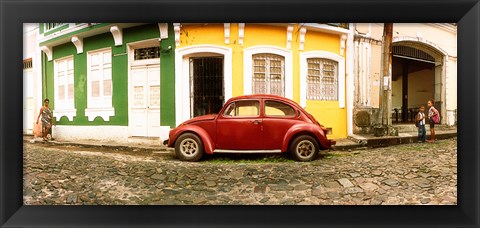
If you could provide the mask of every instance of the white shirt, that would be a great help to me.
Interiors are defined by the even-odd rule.
[[[419,112],[420,118],[423,118],[423,119],[419,121],[419,125],[425,125],[425,118],[422,117],[425,117],[425,114],[420,112]]]

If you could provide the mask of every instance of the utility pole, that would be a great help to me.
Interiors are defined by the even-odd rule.
[[[392,55],[391,50],[393,27],[393,23],[384,23],[384,27],[382,47],[382,76],[380,86],[380,119],[382,119],[377,122],[381,123],[383,129],[388,132],[387,134],[391,134],[390,130],[392,123],[391,117],[392,101],[391,99],[392,87],[391,83],[392,79]]]

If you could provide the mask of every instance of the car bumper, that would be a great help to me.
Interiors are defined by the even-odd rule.
[[[332,146],[336,145],[336,141],[334,140],[328,140],[331,146]]]
[[[169,139],[163,141],[163,145],[168,146]]]

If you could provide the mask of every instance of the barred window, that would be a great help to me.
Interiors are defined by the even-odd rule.
[[[272,94],[282,96],[284,96],[285,73],[285,61],[283,56],[272,54],[263,53],[261,54],[256,54],[252,56],[253,60],[253,84],[253,93],[258,94]]]
[[[32,59],[33,58],[31,58],[23,60],[23,69],[28,69],[33,68]]]
[[[158,46],[159,47],[154,47],[135,49],[134,52],[134,60],[154,59],[160,57],[160,47]]]
[[[307,85],[307,100],[338,100],[338,62],[327,59],[319,58],[310,58],[306,60],[308,64]]]
[[[66,23],[46,23],[44,24],[45,26],[45,30],[47,31],[58,27]]]

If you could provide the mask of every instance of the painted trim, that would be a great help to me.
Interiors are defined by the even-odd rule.
[[[85,116],[88,117],[88,120],[93,122],[96,117],[101,117],[105,122],[109,121],[110,117],[111,116],[115,116],[115,112],[113,107],[111,108],[86,108],[85,111]]]
[[[238,39],[239,45],[241,45],[243,46],[244,40],[244,33],[245,23],[238,23],[238,32],[239,36],[238,34],[239,41]]]
[[[71,39],[71,41],[75,46],[77,50],[77,54],[79,54],[83,53],[83,38],[77,36],[73,36]]]
[[[305,38],[305,37],[307,30],[305,27],[302,27],[300,30],[300,39],[299,50],[303,50],[302,51],[304,50]]]
[[[176,124],[177,126],[190,118],[190,80],[189,63],[188,58],[194,54],[213,53],[223,55],[224,59],[224,98],[225,102],[232,97],[232,67],[233,63],[232,56],[232,49],[227,47],[215,45],[196,45],[175,49],[175,106]]]
[[[168,23],[158,23],[160,35],[160,39],[167,39],[168,37]]]
[[[69,121],[73,121],[73,119],[76,115],[76,109],[64,109],[60,110],[53,110],[53,115],[56,120],[55,120],[56,122],[60,121],[61,117],[66,116]]]
[[[224,23],[224,30],[225,44],[229,44],[230,42],[230,23]]]
[[[53,56],[52,47],[48,46],[42,46],[41,49],[46,55],[47,56],[47,60],[50,61],[51,61]]]
[[[123,43],[123,36],[122,29],[115,25],[110,27],[110,31],[112,34],[114,39],[115,45],[116,46],[121,46]]]
[[[71,27],[53,35],[47,36],[44,35],[40,37],[38,41],[41,47],[47,44],[56,43],[52,45],[55,46],[65,43],[61,41],[64,40],[66,44],[68,38],[69,40],[71,36],[80,34],[80,33],[94,29],[101,28],[101,27],[105,27],[109,24],[97,23],[83,23],[83,24],[75,26],[76,27]],[[59,41],[62,43],[57,43],[57,41]]]
[[[339,55],[332,52],[322,51],[310,51],[306,52],[300,53],[300,107],[306,107],[307,87],[307,80],[306,80],[308,71],[308,67],[307,58],[323,58],[332,60],[338,62],[338,96],[339,108],[345,108],[345,58]]]
[[[293,28],[295,26],[291,25],[288,25],[287,28],[287,40],[286,47],[287,49],[291,49],[292,38]]]
[[[252,58],[254,54],[265,53],[269,53],[279,55],[284,57],[285,61],[285,89],[284,93],[286,98],[293,99],[293,62],[292,51],[287,49],[274,46],[262,45],[259,46],[255,46],[247,48],[244,51],[244,95],[248,95],[252,94]]]
[[[176,46],[179,46],[180,44],[180,23],[173,23],[174,27],[175,41]]]
[[[340,55],[342,55],[343,57],[345,48],[346,44],[345,46],[345,42],[347,38],[347,36],[346,35],[342,35],[340,39]]]

